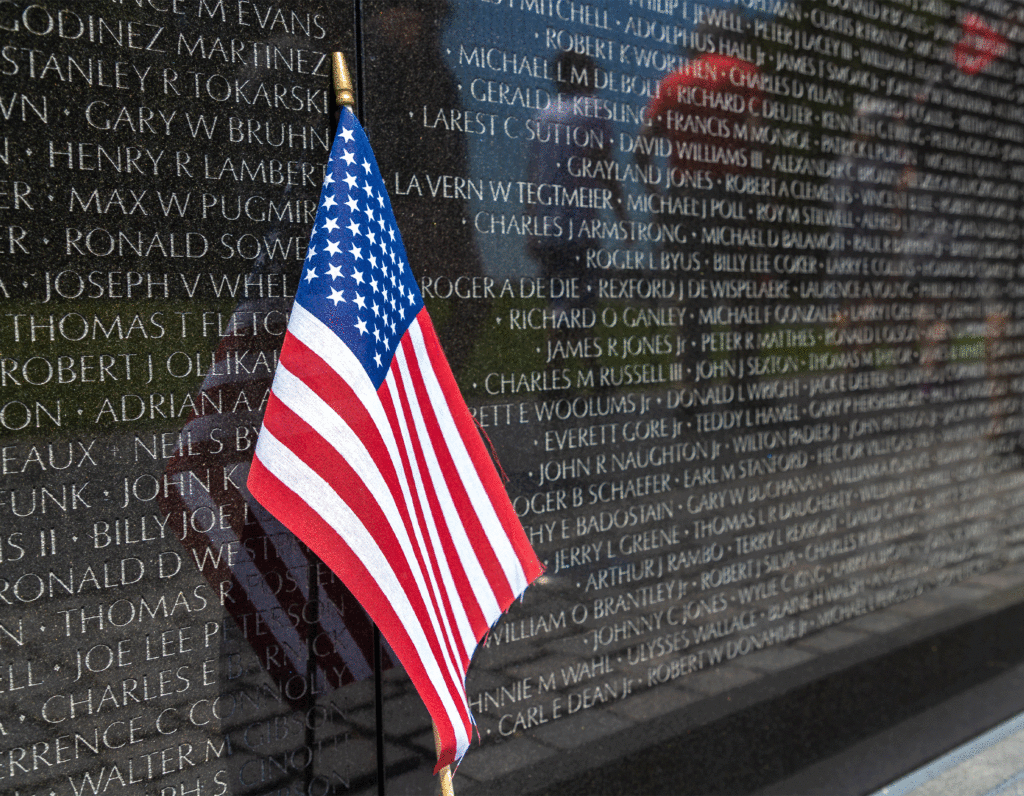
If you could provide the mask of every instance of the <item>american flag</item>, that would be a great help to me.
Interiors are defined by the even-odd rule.
[[[352,113],[345,109],[333,145],[315,224],[248,481],[252,495],[317,553],[346,584],[380,628],[417,689],[435,724],[441,742],[437,770],[462,758],[469,745],[473,723],[465,689],[467,668],[479,640],[542,571],[446,362],[409,265],[386,190],[367,139]]]

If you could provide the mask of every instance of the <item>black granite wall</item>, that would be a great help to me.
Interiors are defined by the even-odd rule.
[[[1020,663],[1022,340],[1020,195],[1024,165],[1023,79],[1017,4],[831,0],[713,5],[684,0],[381,0],[272,3],[214,0],[0,3],[0,249],[0,791],[21,794],[336,794],[375,791],[379,733],[391,793],[429,790],[430,719],[384,651],[384,723],[374,721],[371,628],[336,577],[244,497],[242,488],[309,234],[331,135],[329,52],[346,50],[358,79],[361,114],[389,187],[410,259],[465,395],[507,473],[510,496],[548,572],[493,630],[474,660],[468,686],[481,737],[456,774],[458,792],[751,792],[813,767]],[[847,793],[899,772],[868,764]],[[910,768],[956,739],[943,733],[904,762]],[[1010,699],[978,720],[993,722],[1022,707]]]

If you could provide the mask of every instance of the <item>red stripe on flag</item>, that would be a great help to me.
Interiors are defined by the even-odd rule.
[[[526,582],[530,583],[544,571],[514,509],[468,408],[463,400],[449,402],[450,410],[468,452],[473,460],[483,485],[524,571]],[[442,350],[428,313],[421,312],[418,320],[433,370],[445,395],[461,394]],[[511,601],[501,603],[502,610],[507,609]]]

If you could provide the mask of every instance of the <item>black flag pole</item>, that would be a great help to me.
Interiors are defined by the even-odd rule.
[[[385,769],[383,731],[383,704],[382,671],[383,651],[381,634],[377,624],[373,623],[374,674],[375,688],[375,717],[377,728],[376,737],[378,796],[385,796]],[[359,119],[363,114],[356,109],[362,104],[357,101],[355,87],[343,53],[336,52],[332,54],[332,69],[335,100],[337,109],[348,107]],[[441,796],[454,796],[452,777],[452,769],[448,764],[439,773]],[[441,745],[436,726],[432,720],[432,725],[437,754],[440,755]],[[359,14],[357,7],[356,42],[357,51],[361,46],[360,28],[358,24]],[[358,99],[362,100],[361,91]]]
[[[378,796],[386,796],[383,724],[383,696],[382,679],[383,659],[382,638],[378,625],[372,622],[373,636],[373,652],[376,755],[377,767]],[[342,107],[346,107],[358,117],[355,87],[343,53],[335,51],[332,55],[332,69],[335,104],[339,116]],[[358,33],[359,9],[356,13],[357,51],[360,45]]]

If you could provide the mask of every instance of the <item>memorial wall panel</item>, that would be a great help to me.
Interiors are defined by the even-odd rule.
[[[364,22],[366,117],[428,305],[454,358],[461,385],[508,476],[509,493],[548,572],[488,637],[470,672],[469,687],[482,741],[458,770],[463,792],[744,792],[782,778],[978,680],[981,659],[1020,660],[1016,643],[986,642],[965,659],[956,627],[979,629],[988,614],[1002,640],[1020,579],[1020,193],[1023,162],[1018,7],[927,2],[770,2],[467,0],[443,4],[370,0]]]
[[[326,793],[375,780],[372,686],[336,687],[366,677],[369,627],[333,576],[303,548],[245,504],[242,488],[315,209],[330,140],[330,51],[354,46],[352,6],[337,2],[264,3],[217,0],[0,3],[2,111],[0,206],[3,212],[0,335],[0,549],[0,793],[125,794]]]
[[[509,495],[547,571],[489,634],[470,669],[469,690],[480,736],[456,774],[458,792],[751,792],[798,773],[1019,664],[1024,511],[1021,391],[1024,353],[1020,204],[1024,172],[1024,31],[1019,4],[906,0],[751,0],[723,5],[685,0],[397,0],[265,2],[261,0],[0,1],[0,599],[0,792],[26,794],[333,794],[376,791],[378,735],[391,793],[429,791],[433,746],[427,713],[384,648],[384,723],[375,722],[372,627],[337,578],[247,497],[244,481],[306,248],[332,133],[329,52],[346,51],[359,81],[360,111],[389,188],[407,252],[461,387],[508,480]],[[870,760],[858,781],[880,785],[893,770]],[[950,741],[941,735],[902,764],[917,765]],[[990,724],[1023,707],[1016,698],[985,714]]]

